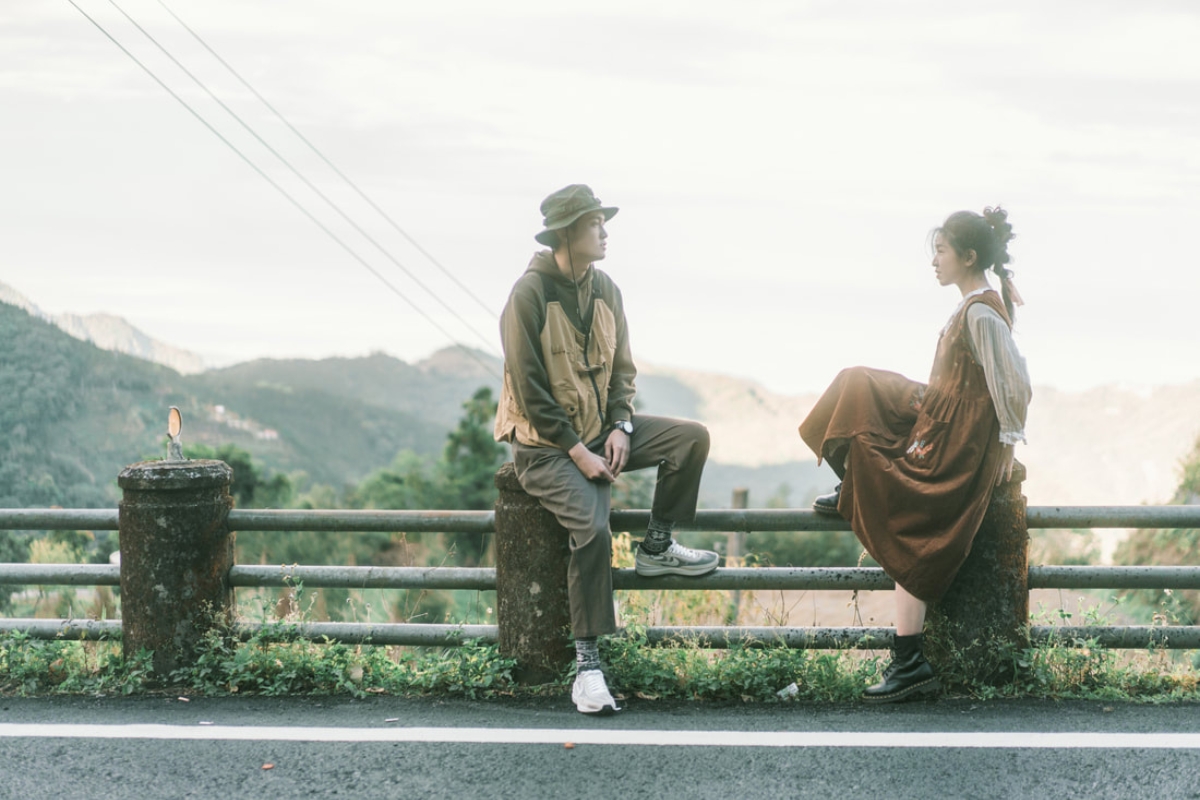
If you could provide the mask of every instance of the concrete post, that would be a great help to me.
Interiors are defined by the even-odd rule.
[[[494,479],[499,492],[495,507],[495,540],[497,611],[500,654],[518,661],[514,676],[521,683],[534,684],[543,683],[559,678],[574,657],[570,636],[570,612],[567,588],[567,574],[570,556],[567,532],[538,501],[524,492],[517,478],[512,462],[501,465]]]
[[[1012,480],[996,488],[967,560],[938,606],[929,610],[926,629],[927,655],[932,663],[952,681],[955,677],[996,685],[1012,678],[1012,650],[1028,646],[1029,603],[1028,580],[1028,535],[1025,498],[1020,490],[1027,473],[1019,462],[1014,465]]]
[[[117,478],[124,497],[119,506],[122,608],[123,651],[127,659],[143,649],[154,650],[153,665],[159,681],[167,681],[170,672],[191,659],[202,636],[214,621],[231,621],[234,604],[228,573],[234,562],[234,534],[227,529],[226,517],[233,504],[229,491],[233,470],[223,462],[209,460],[139,462],[128,467]]]
[[[744,548],[744,533],[740,531],[729,531],[726,539],[727,545],[726,567],[741,567]],[[726,625],[735,626],[739,624],[741,600],[741,590],[735,589],[730,592],[730,606],[726,614]],[[749,488],[735,488],[732,493],[731,508],[743,510],[748,508]]]

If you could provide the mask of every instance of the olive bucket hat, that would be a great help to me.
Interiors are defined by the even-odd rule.
[[[602,212],[606,220],[611,219],[618,211],[618,207],[605,207],[588,186],[580,184],[571,184],[551,194],[542,201],[540,209],[544,217],[543,230],[535,235],[535,239],[540,243],[552,248],[558,244],[556,231],[568,226],[587,213],[598,211]]]

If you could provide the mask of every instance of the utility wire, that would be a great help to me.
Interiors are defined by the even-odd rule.
[[[307,178],[212,91],[171,53],[113,0],[108,1],[119,12],[201,89],[218,104],[253,137],[342,218],[412,280],[477,337],[494,355],[498,355],[490,339],[476,329],[406,267],[388,250],[357,223],[337,204]]]
[[[301,204],[286,190],[255,164],[231,142],[217,130],[153,72],[129,51],[98,22],[84,11],[74,0],[66,0],[74,7],[106,37],[212,133],[216,136],[240,158],[352,257],[374,275],[395,294],[423,316],[440,332],[451,340],[495,378],[501,379],[491,365],[479,358],[473,350],[459,342],[434,319],[417,305]]]
[[[158,0],[160,5],[250,92],[306,145],[355,192],[414,247],[449,278],[482,308],[494,317],[498,318],[495,310],[476,296],[430,253],[394,221],[390,215],[367,195],[345,174],[277,110],[203,39],[189,26],[162,0]]]

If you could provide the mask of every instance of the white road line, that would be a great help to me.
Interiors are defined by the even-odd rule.
[[[524,744],[648,745],[701,747],[882,748],[1141,749],[1200,749],[1200,733],[981,732],[892,732],[645,730],[422,727],[344,728],[319,727],[189,726],[150,724],[118,725],[0,723],[0,738],[59,738],[334,742],[378,742]]]

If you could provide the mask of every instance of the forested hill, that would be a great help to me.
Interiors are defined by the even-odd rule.
[[[370,404],[324,388],[318,383],[278,385],[249,368],[184,376],[166,367],[101,349],[81,341],[11,305],[0,303],[0,496],[0,507],[111,507],[120,498],[115,479],[124,465],[163,455],[168,407],[175,405],[184,413],[184,442],[215,444],[232,442],[248,450],[267,467],[290,472],[303,469],[314,481],[340,486],[390,462],[402,448],[430,454],[440,451],[449,426],[395,408]],[[468,393],[452,403],[451,418],[455,417]]]
[[[498,398],[502,368],[501,360],[473,351],[469,354],[457,349],[445,349],[414,366],[382,353],[360,358],[295,359],[291,360],[261,359],[207,372],[203,376],[209,385],[222,391],[239,392],[245,386],[273,387],[281,391],[326,394],[351,402],[408,414],[446,429],[452,428],[463,413],[462,404],[482,386],[488,386]]]
[[[413,365],[385,355],[317,360],[259,360],[192,375],[80,341],[16,306],[0,304],[0,507],[112,507],[120,498],[115,476],[129,463],[164,456],[167,410],[174,404],[184,413],[184,444],[238,445],[268,470],[307,474],[311,481],[340,489],[391,463],[404,448],[430,457],[441,452],[448,433],[463,415],[463,404],[483,385],[498,395],[502,365],[496,357],[449,347]],[[769,466],[720,464],[716,458],[706,471],[702,502],[709,507],[727,506],[734,486],[749,486],[754,503],[764,503],[787,485],[793,502],[803,503],[827,482],[811,460]],[[674,375],[645,371],[639,378],[639,408],[647,412],[704,419],[706,405],[695,389]]]

